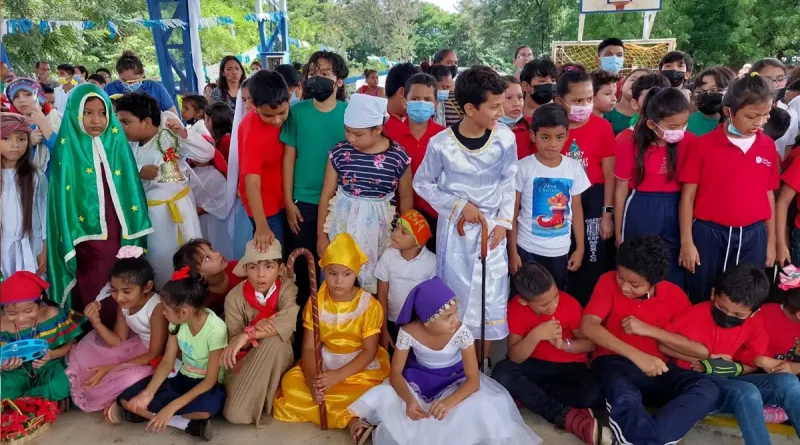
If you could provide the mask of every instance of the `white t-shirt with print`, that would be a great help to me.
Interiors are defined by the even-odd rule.
[[[392,248],[387,249],[381,256],[374,271],[374,275],[379,281],[389,282],[388,301],[388,311],[386,315],[389,321],[395,322],[411,290],[419,284],[434,277],[436,273],[436,255],[423,246],[419,256],[409,261],[405,260],[398,249]]]
[[[565,255],[569,252],[572,220],[572,197],[582,193],[589,188],[591,184],[580,162],[565,156],[557,167],[551,168],[544,165],[533,155],[520,160],[514,188],[521,194],[519,211],[517,245],[527,252],[548,257],[557,257]]]

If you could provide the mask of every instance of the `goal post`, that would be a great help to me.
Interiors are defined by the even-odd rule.
[[[637,68],[657,68],[662,57],[676,48],[676,39],[651,39],[649,40],[625,40],[625,56],[624,65],[621,73],[625,74]],[[584,65],[589,72],[599,68],[597,60],[597,50],[600,40],[593,41],[553,41],[551,47],[551,58],[558,67],[567,63],[579,63]]]

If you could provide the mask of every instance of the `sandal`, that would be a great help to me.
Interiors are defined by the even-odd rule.
[[[374,426],[370,424],[364,419],[358,419],[355,423],[350,426],[350,433],[352,438],[357,445],[364,445],[374,429]]]
[[[110,406],[104,409],[104,417],[107,423],[114,425],[120,425],[123,420],[123,409],[119,403],[115,402]]]

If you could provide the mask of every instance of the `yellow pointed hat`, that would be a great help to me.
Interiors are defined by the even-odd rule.
[[[324,252],[319,262],[320,267],[324,268],[328,265],[333,264],[343,265],[356,272],[359,272],[361,267],[368,261],[368,257],[364,253],[358,245],[348,233],[341,233],[335,237]]]

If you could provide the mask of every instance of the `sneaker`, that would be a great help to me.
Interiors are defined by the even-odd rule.
[[[599,436],[601,436],[602,432],[597,420],[589,409],[581,409],[571,408],[567,414],[565,424],[565,430],[575,435],[584,442],[589,445],[597,445]]]
[[[487,376],[487,377],[491,377],[492,371],[492,366],[491,362],[489,358],[485,358],[483,364],[483,374]]]
[[[211,419],[205,420],[190,420],[190,421],[186,429],[186,433],[192,436],[199,437],[206,441],[211,441],[213,437],[211,425]]]

